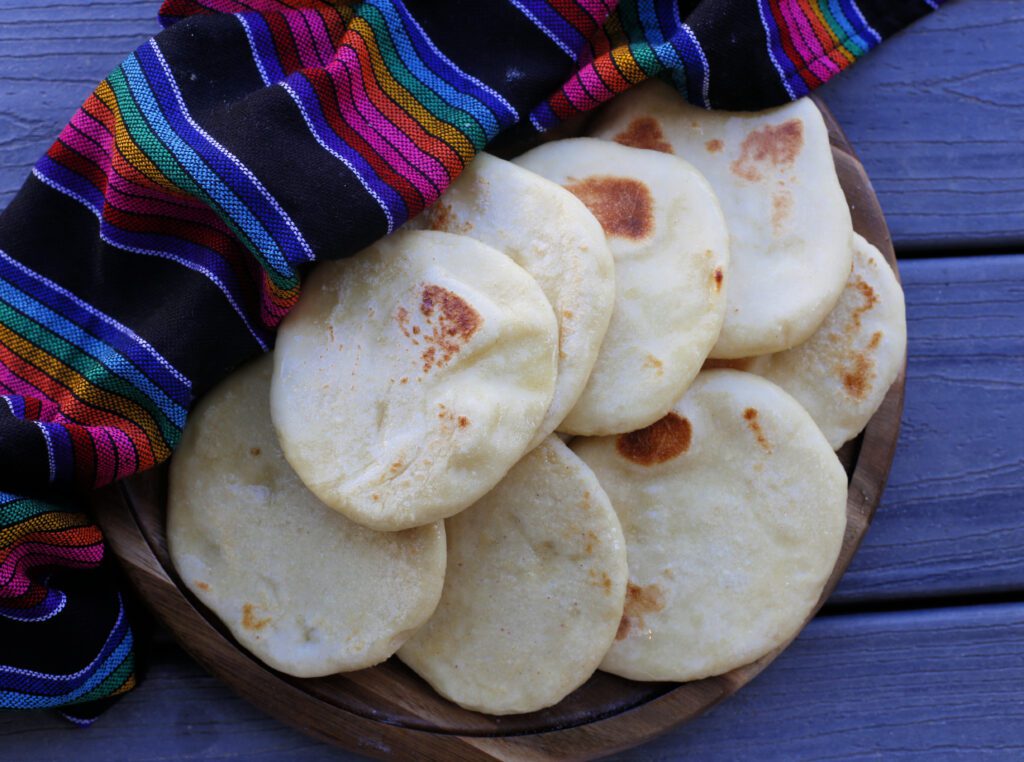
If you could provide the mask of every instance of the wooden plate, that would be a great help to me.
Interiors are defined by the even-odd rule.
[[[187,652],[244,698],[279,719],[315,737],[370,756],[454,760],[527,760],[590,759],[641,743],[697,715],[732,694],[760,673],[783,649],[725,675],[684,684],[636,683],[600,672],[559,704],[541,712],[509,717],[492,717],[464,710],[443,699],[396,659],[363,671],[317,679],[297,679],[272,671],[239,647],[218,620],[189,593],[176,574],[168,556],[164,526],[165,470],[158,468],[97,493],[93,507],[108,541],[139,593]],[[818,606],[827,598],[852,559],[875,510],[888,475],[897,440],[905,381],[902,372],[863,434],[839,452],[850,476],[847,528],[840,557]],[[838,174],[852,212],[855,229],[880,249],[895,270],[896,264],[889,233],[867,176],[831,114],[819,103],[827,122]]]

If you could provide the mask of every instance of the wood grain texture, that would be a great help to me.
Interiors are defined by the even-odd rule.
[[[846,604],[1024,590],[1024,347],[1024,255],[999,256],[902,261],[901,268],[907,300],[908,336],[907,401],[898,451],[883,502],[863,546],[832,600]]]
[[[5,207],[37,160],[49,147],[65,124],[96,85],[132,50],[160,29],[155,16],[160,3],[153,0],[0,0],[0,208]]]
[[[701,718],[649,744],[610,758],[615,762],[663,762],[686,759],[711,762],[741,760],[849,760],[1020,759],[1024,754],[1024,693],[1024,603],[905,612],[819,617],[765,673],[739,694]],[[232,694],[173,646],[165,646],[157,655],[148,680],[85,732],[46,714],[0,715],[0,747],[5,762],[129,759],[139,762],[178,762],[204,760],[350,762],[366,758],[322,744],[273,721]]]
[[[820,90],[857,149],[878,193],[901,254],[912,249],[1008,246],[1024,241],[1024,101],[1024,4],[1018,0],[953,0],[896,36]]]
[[[1024,4],[1019,0],[951,0],[944,8],[894,37],[820,91],[845,128],[875,184],[898,248],[1002,246],[1024,241],[1024,91],[1019,85],[1024,69]],[[124,56],[158,29],[155,0],[5,0],[0,3],[0,209],[9,201],[39,155],[45,151],[85,96]]]

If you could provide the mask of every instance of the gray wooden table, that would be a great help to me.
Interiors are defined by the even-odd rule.
[[[867,167],[885,209],[901,260],[909,318],[909,362],[903,430],[888,489],[863,547],[829,605],[782,657],[740,694],[701,718],[646,746],[617,756],[617,760],[856,759],[1024,758],[1024,198],[1024,0],[958,0],[887,43],[822,91]],[[337,760],[357,758],[313,741],[252,709],[195,666],[165,634],[158,634],[148,679],[92,727],[81,731],[48,714],[0,714],[0,759],[275,760]],[[7,201],[78,104],[123,55],[156,29],[156,0],[0,0],[0,207]]]

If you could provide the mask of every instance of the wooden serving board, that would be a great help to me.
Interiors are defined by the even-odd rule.
[[[772,662],[784,648],[727,674],[684,684],[634,682],[600,672],[555,707],[524,715],[497,718],[465,710],[443,699],[395,658],[367,670],[317,679],[295,679],[268,668],[239,646],[216,618],[190,594],[173,569],[167,550],[164,521],[166,469],[155,469],[96,493],[93,509],[109,543],[142,598],[194,659],[257,707],[312,736],[369,756],[386,758],[448,760],[540,760],[591,759],[641,743],[697,715],[736,692]],[[896,446],[906,377],[902,371],[862,435],[839,451],[850,478],[847,506],[848,522],[841,554],[818,606],[825,601],[848,566],[868,526],[884,488]],[[850,206],[855,230],[879,248],[895,270],[896,263],[888,229],[867,175],[832,115],[817,101],[828,125],[838,176]]]

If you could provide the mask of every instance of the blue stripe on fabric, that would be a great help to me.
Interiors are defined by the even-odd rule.
[[[426,86],[439,95],[452,107],[467,112],[479,123],[488,135],[488,139],[492,138],[502,129],[515,123],[519,117],[518,112],[504,97],[481,81],[465,72],[434,46],[416,20],[403,5],[385,0],[371,0],[368,4],[377,9],[383,15],[393,39],[398,35],[400,40],[409,44],[415,56],[405,57],[402,45],[395,45],[408,69]]]
[[[94,308],[85,308],[82,302],[65,290],[21,264],[17,263],[4,252],[0,250],[0,277],[13,283],[21,291],[29,294],[47,308],[61,315],[127,359],[164,392],[177,406],[187,406],[192,398],[189,381],[171,366],[169,362],[127,328],[121,327],[109,316],[100,317]]]
[[[511,0],[513,4],[549,37],[562,50],[574,60],[588,42],[581,32],[576,28],[545,0]]]
[[[405,203],[398,191],[380,178],[374,169],[359,152],[333,131],[322,112],[319,100],[313,87],[300,73],[289,76],[285,84],[308,126],[320,144],[348,167],[357,177],[370,194],[381,204],[389,221],[389,230],[402,224],[410,216]]]
[[[46,597],[36,605],[28,608],[5,607],[0,602],[0,617],[13,621],[26,622],[39,622],[48,620],[62,612],[66,604],[67,596],[63,591],[47,588]]]
[[[238,17],[246,31],[256,59],[257,65],[267,84],[274,84],[284,79],[286,75],[280,65],[272,34],[262,14],[254,13],[239,13]]]
[[[142,46],[121,65],[132,94],[153,131],[180,163],[183,169],[200,192],[222,210],[232,228],[249,241],[254,254],[282,277],[290,279],[297,278],[292,263],[307,261],[306,253],[295,242],[287,225],[282,224],[275,210],[266,200],[251,173],[246,173],[195,129],[181,109],[176,99],[167,97],[158,99],[156,93],[162,90],[176,89],[151,47]]]
[[[113,375],[121,379],[143,392],[166,417],[179,428],[183,427],[187,413],[186,409],[172,400],[144,374],[110,345],[95,338],[73,323],[64,316],[47,308],[0,275],[0,299],[30,318],[44,328],[75,347],[101,365]]]
[[[94,187],[84,178],[52,161],[38,166],[33,170],[41,181],[79,201],[92,211],[99,221],[99,235],[103,241],[113,246],[136,253],[166,259],[201,274],[213,283],[224,296],[254,339],[265,352],[269,350],[272,332],[261,325],[254,324],[250,317],[237,301],[235,292],[221,279],[220,274],[230,273],[231,283],[237,283],[234,274],[220,255],[205,248],[179,238],[127,231],[111,224],[102,216],[102,207],[94,207],[77,191]],[[197,251],[202,254],[202,261],[197,261],[194,257]]]
[[[770,7],[769,0],[757,0],[758,8],[764,30],[766,34],[769,56],[780,77],[780,81],[790,97],[794,99],[808,94],[811,90],[799,75],[794,63],[786,54],[781,43],[781,34]]]
[[[130,656],[133,644],[133,637],[126,620],[123,602],[118,595],[119,608],[118,617],[99,653],[90,664],[77,672],[68,675],[48,674],[0,665],[0,705],[17,705],[23,708],[42,708],[69,703],[88,693],[103,681]]]

